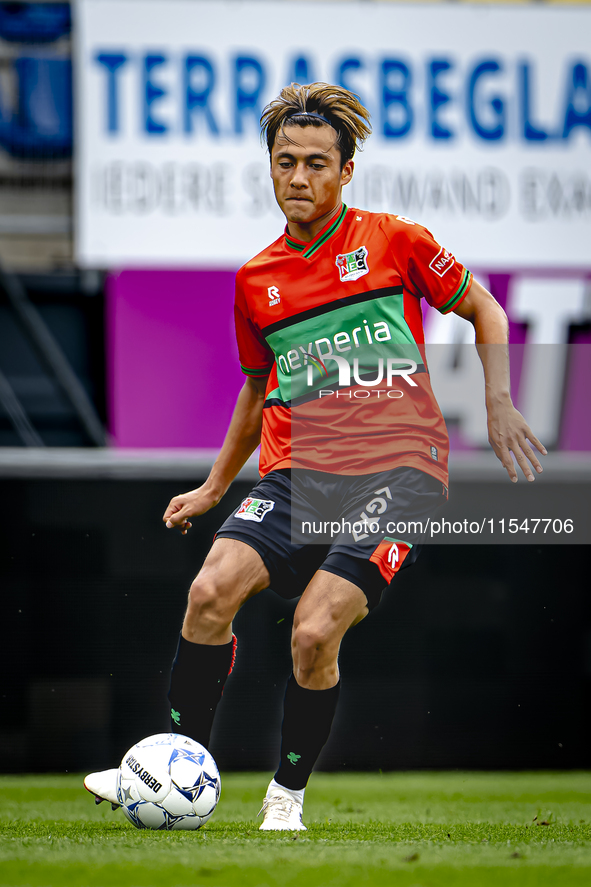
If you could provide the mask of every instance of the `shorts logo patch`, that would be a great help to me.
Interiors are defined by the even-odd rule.
[[[267,513],[274,509],[275,502],[271,500],[262,500],[250,497],[247,497],[241,504],[234,516],[241,519],[249,521],[261,522]]]
[[[350,253],[336,255],[335,263],[339,271],[341,283],[343,282],[355,280],[369,272],[369,268],[367,260],[368,252],[366,246],[362,246]]]
[[[393,543],[388,553],[387,558],[387,563],[395,570],[400,558],[400,554],[399,549],[396,543]]]
[[[429,268],[441,278],[452,268],[455,263],[455,257],[447,250],[442,247],[430,263]]]
[[[412,547],[412,545],[399,540],[389,539],[382,540],[376,548],[369,560],[377,565],[383,578],[389,583],[400,568]]]

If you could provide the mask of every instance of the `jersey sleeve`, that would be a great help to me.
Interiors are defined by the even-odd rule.
[[[274,361],[273,353],[252,321],[248,309],[240,274],[240,271],[236,278],[235,309],[235,325],[240,364],[243,373],[249,377],[258,378],[267,376],[273,367]]]
[[[471,286],[473,278],[471,273],[447,250],[436,241],[428,230],[417,224],[415,228],[417,235],[414,239],[408,254],[407,273],[409,279],[418,295],[424,297],[430,305],[444,314],[453,311],[467,294]]]

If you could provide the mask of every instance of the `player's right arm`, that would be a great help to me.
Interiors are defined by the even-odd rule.
[[[517,482],[518,477],[511,453],[529,482],[534,480],[531,464],[537,473],[542,471],[542,467],[530,443],[545,456],[547,451],[528,426],[523,416],[514,407],[510,393],[508,338],[508,322],[504,311],[496,301],[451,254],[436,242],[429,231],[411,222],[414,238],[405,238],[410,244],[407,267],[411,283],[419,294],[424,294],[430,305],[444,314],[454,312],[474,325],[476,346],[484,369],[489,438],[492,448],[513,482]]]
[[[184,535],[190,527],[189,518],[205,513],[219,502],[240,470],[259,444],[261,435],[262,415],[267,380],[267,376],[262,377],[247,377],[238,397],[231,421],[223,445],[207,479],[203,485],[191,491],[174,497],[170,502],[163,516],[163,520],[168,528],[179,527]]]

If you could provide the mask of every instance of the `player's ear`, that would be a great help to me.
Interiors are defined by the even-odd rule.
[[[348,160],[344,165],[341,174],[341,186],[348,184],[351,180],[353,175],[354,167],[354,160]]]

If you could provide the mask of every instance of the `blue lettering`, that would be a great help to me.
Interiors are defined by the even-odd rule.
[[[215,84],[215,73],[211,62],[206,57],[189,55],[184,60],[184,93],[185,97],[184,120],[184,132],[189,133],[193,132],[193,113],[196,109],[204,117],[211,133],[215,135],[219,135],[219,128],[209,104],[209,98]],[[199,80],[199,88],[195,88],[197,76]]]
[[[468,92],[468,109],[470,122],[476,134],[484,140],[498,140],[503,138],[505,130],[505,108],[503,100],[497,96],[492,97],[488,103],[492,111],[493,122],[497,125],[486,127],[476,109],[477,104],[481,107],[486,107],[483,101],[478,101],[478,92],[477,88],[480,80],[485,74],[494,74],[502,70],[501,64],[494,60],[487,60],[477,65],[470,76]]]
[[[381,66],[381,84],[380,82],[382,133],[387,138],[400,138],[409,134],[413,124],[413,111],[408,99],[408,95],[412,81],[410,69],[404,62],[392,59],[383,59]],[[394,115],[395,120],[391,120]]]
[[[365,106],[366,103],[355,89],[354,85],[350,83],[347,76],[348,72],[358,70],[364,67],[362,60],[357,57],[350,57],[344,59],[337,65],[336,70],[335,82],[339,85],[355,94]]]
[[[262,111],[260,97],[264,87],[266,78],[262,63],[254,57],[236,57],[235,62],[234,76],[235,106],[235,132],[240,135],[243,131],[243,116],[246,111],[254,117],[257,125]]]
[[[144,57],[143,84],[144,106],[144,128],[146,132],[152,135],[164,134],[168,131],[168,127],[164,122],[156,120],[152,115],[152,105],[157,101],[167,94],[167,90],[153,82],[151,78],[151,73],[154,68],[167,63],[167,57],[159,54],[149,54]]]
[[[585,126],[591,129],[591,80],[586,66],[582,63],[577,63],[572,67],[571,80],[568,90],[562,137],[566,140],[574,128],[578,126]]]
[[[521,110],[523,129],[523,135],[526,141],[544,141],[551,137],[546,131],[534,125],[531,121],[530,80],[530,76],[529,63],[522,63],[519,67],[521,102]]]
[[[442,59],[440,60],[433,60],[428,67],[429,118],[431,135],[435,139],[447,140],[454,137],[454,133],[446,127],[442,125],[438,119],[438,109],[449,102],[451,98],[450,94],[442,90],[437,82],[439,76],[454,67],[448,60]]]
[[[117,81],[116,73],[128,60],[126,55],[122,53],[100,53],[95,56],[95,60],[100,64],[104,66],[107,72],[106,108],[107,112],[106,118],[107,130],[110,133],[116,133],[119,129],[118,96]]]
[[[313,83],[316,79],[313,72],[314,68],[309,59],[304,56],[299,56],[294,59],[288,69],[288,73],[286,79],[286,83],[290,83],[295,82],[301,85]]]

